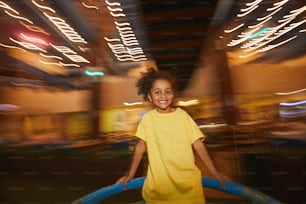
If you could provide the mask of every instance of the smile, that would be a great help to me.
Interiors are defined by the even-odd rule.
[[[168,103],[168,100],[159,100],[160,105],[161,104],[165,104]]]

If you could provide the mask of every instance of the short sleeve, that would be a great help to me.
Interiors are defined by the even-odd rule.
[[[144,120],[145,122],[144,118],[142,118],[139,123],[137,127],[135,135],[136,137],[145,141],[146,141],[146,136],[145,132],[146,132],[145,124]]]
[[[195,142],[195,141],[199,139],[203,141],[204,141],[205,137],[206,137],[199,128],[195,121],[188,115],[187,114],[188,125],[189,123],[189,128],[190,128],[188,132],[189,132],[189,136],[191,144]]]

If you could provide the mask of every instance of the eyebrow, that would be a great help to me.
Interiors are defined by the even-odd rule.
[[[151,90],[160,90],[162,88],[154,88]],[[167,88],[164,90],[172,90],[172,88]]]

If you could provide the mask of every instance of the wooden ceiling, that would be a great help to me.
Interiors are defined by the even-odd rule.
[[[85,88],[79,79],[84,75],[84,66],[104,66],[114,74],[124,75],[128,69],[136,65],[117,61],[104,40],[104,36],[110,36],[114,29],[111,25],[115,23],[108,13],[107,3],[120,2],[128,19],[136,28],[136,36],[140,38],[140,43],[149,60],[155,61],[158,69],[172,72],[178,78],[181,91],[189,83],[194,70],[205,65],[201,56],[206,49],[205,44],[214,32],[211,25],[217,21],[222,25],[226,20],[228,24],[235,22],[232,17],[227,19],[228,15],[237,14],[237,10],[244,1],[234,0],[119,0],[115,1],[107,0],[94,1],[90,0],[35,0],[31,1],[25,0],[13,0],[0,3],[0,24],[2,28],[0,32],[0,58],[0,83],[4,81],[10,83],[13,78],[31,79],[31,83],[37,81],[41,84],[51,85],[67,89],[74,89]],[[80,67],[63,67],[62,74],[58,72],[47,72],[37,66],[37,62],[33,63],[31,57],[22,57],[14,58],[3,45],[17,45],[8,38],[16,38],[16,33],[26,29],[20,22],[24,20],[14,18],[6,13],[8,11],[16,15],[22,15],[28,17],[37,26],[50,33],[48,40],[54,42],[58,45],[63,45],[73,49],[78,47],[67,40],[48,20],[33,2],[49,5],[89,42],[90,51],[84,54],[85,58],[90,60],[90,64],[80,64]],[[291,52],[280,52],[276,48],[273,54],[273,58],[285,59],[284,55],[305,55],[305,24],[301,24],[299,30],[293,30],[290,35],[297,34],[298,39],[288,46]],[[288,4],[284,12],[288,12],[292,9],[301,8],[304,4],[303,0],[299,0]],[[261,7],[265,8],[272,5],[271,1],[263,1]],[[84,4],[91,5],[94,9],[85,8]],[[71,63],[63,56],[63,63]],[[299,14],[299,19],[303,21],[303,15]],[[16,10],[19,14],[13,11],[9,6]],[[248,20],[255,20],[250,16]],[[54,53],[51,48],[48,52]]]
[[[208,35],[207,30],[216,7],[217,0],[179,0],[175,1],[163,0],[130,0],[121,2],[125,8],[129,8],[133,4],[138,4],[137,20],[143,24],[142,30],[145,32],[144,39],[148,43],[144,46],[144,50],[151,60],[155,61],[159,69],[173,72],[180,81],[180,88],[183,89],[190,79],[194,69],[201,64],[200,55],[205,37]],[[91,38],[91,43],[94,53],[90,57],[96,53],[106,52],[101,45],[102,33],[107,30],[105,18],[98,18],[98,11],[93,16],[93,12],[77,6],[75,10],[71,10],[70,3],[81,5],[82,2],[89,4],[95,3],[99,6],[105,6],[105,2],[81,1],[71,1],[49,0],[44,2],[56,9],[57,12],[65,15],[65,19],[77,28],[87,39]],[[7,55],[5,47],[0,48],[1,61],[0,72],[1,76],[15,77],[22,78],[40,80],[46,80],[48,85],[51,84],[58,86],[65,84],[64,88],[79,88],[79,86],[66,86],[69,82],[70,77],[80,76],[77,74],[69,74],[63,77],[52,73],[43,73],[39,70],[33,71],[36,67],[31,67]],[[52,33],[52,38],[57,40],[57,42],[63,42],[67,44],[61,35],[54,31],[54,27],[48,24],[43,20],[43,16],[25,0],[14,0],[7,3],[9,5],[17,11],[26,16],[37,25],[47,31]],[[12,35],[12,31],[16,31],[17,27],[23,27],[19,23],[18,19],[14,19],[8,16],[5,12],[6,3],[1,6],[0,23],[3,28],[0,33],[3,44],[13,44],[8,40]],[[136,15],[132,13],[130,15]]]
[[[183,89],[190,79],[194,69],[201,65],[202,62],[200,58],[205,38],[206,38],[208,34],[207,32],[216,8],[217,2],[216,0],[197,1],[193,0],[170,1],[168,0],[140,0],[140,4],[142,9],[144,28],[146,32],[149,43],[149,52],[154,60],[155,60],[159,69],[170,71],[175,74],[180,81],[180,88]]]

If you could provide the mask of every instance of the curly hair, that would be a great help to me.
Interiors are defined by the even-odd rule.
[[[172,87],[175,91],[175,78],[170,72],[162,71],[157,71],[152,68],[149,68],[147,72],[143,73],[142,72],[142,77],[137,81],[136,86],[138,89],[138,95],[142,95],[144,100],[145,101],[149,101],[148,95],[151,89],[153,84],[156,80],[163,79],[164,79],[170,82],[172,86]]]

